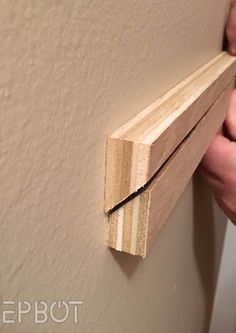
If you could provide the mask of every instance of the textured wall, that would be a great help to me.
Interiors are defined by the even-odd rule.
[[[235,314],[236,304],[236,291],[235,287],[236,281],[236,258],[235,254],[236,250],[236,228],[229,220],[226,231],[224,246],[218,278],[217,285],[217,289],[215,295],[214,307],[213,314],[211,320],[211,328],[209,333],[220,333],[224,332],[231,333],[235,333],[236,329],[236,318]]]
[[[33,327],[32,318],[26,317],[20,325],[1,325],[1,332],[80,332],[113,333],[148,332],[175,333],[204,332],[218,255],[216,251],[218,233],[211,221],[211,203],[202,212],[198,205],[204,195],[199,196],[197,200],[190,184],[152,251],[145,261],[112,252],[105,247],[106,218],[102,211],[103,193],[105,138],[115,129],[156,99],[160,95],[220,51],[226,7],[226,1],[204,0],[191,1],[179,0],[177,5],[167,0],[71,1],[43,0],[39,1],[19,0],[0,0],[1,9],[0,14],[0,170],[0,299],[26,300],[83,299],[85,304],[81,307],[81,321],[79,328],[68,320],[64,325],[58,326],[50,322],[46,325]],[[206,236],[206,228],[210,228],[210,237]],[[198,221],[204,221],[205,216],[209,217],[203,225]]]

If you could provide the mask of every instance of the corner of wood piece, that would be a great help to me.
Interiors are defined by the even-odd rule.
[[[111,247],[119,251],[125,252],[145,258],[146,257],[146,253],[148,230],[148,217],[150,200],[148,192],[144,192],[128,202],[118,209],[110,214],[108,219],[107,234],[108,239],[107,242],[108,247]]]
[[[147,170],[149,169],[150,153],[150,146],[145,144],[110,137],[107,141],[106,158],[106,166],[104,204],[104,211],[107,213],[116,206],[129,197],[130,194],[134,193],[144,185],[148,180]]]

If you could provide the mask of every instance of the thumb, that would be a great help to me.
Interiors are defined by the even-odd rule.
[[[225,121],[225,125],[228,132],[233,141],[236,141],[236,90],[234,90],[231,95],[229,103],[229,105]]]
[[[216,175],[223,176],[225,172],[224,164],[228,157],[231,149],[230,141],[222,135],[223,134],[218,133],[211,144],[203,158],[201,163],[202,167],[208,171],[209,172]]]
[[[231,8],[229,16],[226,30],[228,42],[228,47],[229,51],[232,55],[236,55],[236,0],[233,0],[231,4]]]

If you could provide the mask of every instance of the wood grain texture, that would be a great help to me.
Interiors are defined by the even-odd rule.
[[[104,207],[105,213],[109,211],[143,186],[148,182],[202,117],[221,94],[235,74],[236,68],[236,63],[235,58],[223,52],[198,70],[185,80],[115,132],[110,137],[107,142],[106,165],[105,194],[105,202]]]
[[[150,183],[142,192],[109,215],[108,224],[108,240],[107,245],[120,251],[124,251],[134,255],[145,257],[147,252],[163,225],[189,181],[209,145],[224,119],[227,108],[229,95],[232,90],[235,81],[233,79],[223,91],[220,96],[194,128],[187,136],[170,157]]]

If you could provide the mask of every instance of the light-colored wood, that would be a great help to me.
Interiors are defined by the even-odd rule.
[[[221,94],[223,90],[234,76],[236,69],[236,63],[235,58],[223,52],[218,56],[202,67],[161,98],[123,126],[110,136],[107,143],[106,168],[105,193],[105,212],[109,211],[143,186],[148,182],[202,117]]]
[[[108,226],[108,246],[118,250],[145,257],[147,252],[153,241],[169,215],[190,179],[205,152],[224,119],[228,101],[229,95],[232,90],[235,81],[233,80],[227,87],[205,115],[188,135],[166,162],[159,172],[143,192],[135,197],[113,212],[109,215]]]

